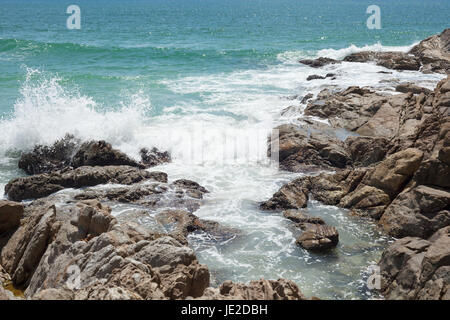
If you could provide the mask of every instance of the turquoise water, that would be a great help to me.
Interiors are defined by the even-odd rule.
[[[204,235],[193,235],[190,240],[201,262],[209,265],[214,286],[224,280],[247,281],[254,279],[285,277],[296,281],[306,295],[334,299],[365,299],[375,297],[365,286],[368,266],[376,262],[388,240],[370,222],[349,216],[345,211],[311,202],[311,212],[337,227],[341,235],[340,245],[329,256],[315,255],[294,246],[295,231],[279,213],[267,214],[258,210],[258,202],[266,200],[284,183],[296,177],[265,164],[266,134],[279,123],[298,122],[299,112],[280,117],[280,110],[292,105],[302,108],[299,101],[287,100],[286,96],[318,92],[326,86],[368,85],[391,91],[396,81],[416,81],[432,89],[442,75],[395,71],[390,75],[378,73],[386,70],[375,65],[343,63],[318,70],[297,63],[300,58],[323,56],[341,59],[347,54],[363,50],[407,50],[415,43],[450,26],[450,1],[418,0],[387,1],[333,0],[242,0],[213,0],[99,1],[1,0],[0,7],[0,190],[12,178],[23,174],[16,168],[19,154],[39,143],[49,144],[70,132],[84,139],[105,139],[131,156],[137,157],[139,148],[155,146],[172,152],[173,162],[156,168],[168,173],[170,179],[185,178],[196,180],[211,191],[197,215],[240,230],[239,238],[226,243],[213,243]],[[220,138],[224,131],[242,139],[242,132],[253,133],[251,160],[235,161],[236,157],[221,153],[227,145]],[[81,7],[81,30],[67,30],[66,25],[66,9],[72,3]],[[381,7],[382,30],[368,30],[366,8],[374,3]],[[305,81],[309,74],[337,73],[337,80]],[[195,140],[200,152],[190,143]]]

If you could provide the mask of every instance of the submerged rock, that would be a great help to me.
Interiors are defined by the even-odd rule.
[[[304,230],[302,234],[297,238],[296,243],[305,249],[313,251],[324,251],[334,247],[338,244],[339,240],[339,235],[336,228],[331,226],[319,224],[311,223],[306,223],[302,225]]]

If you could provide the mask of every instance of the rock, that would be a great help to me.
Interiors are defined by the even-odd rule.
[[[0,247],[0,263],[12,277],[13,285],[26,288],[25,294],[26,298],[39,299],[181,299],[188,296],[199,297],[209,284],[209,273],[207,267],[199,264],[192,249],[185,247],[173,238],[166,236],[160,236],[155,239],[147,232],[140,233],[140,229],[132,225],[120,224],[110,213],[110,209],[95,201],[69,202],[62,206],[55,206],[46,198],[32,203],[25,208],[25,216],[20,227],[7,240],[6,246]]]
[[[381,291],[387,299],[430,300],[446,300],[450,299],[449,285],[450,281],[450,226],[439,230],[435,233],[427,240],[415,237],[406,237],[396,241],[385,250],[379,263],[381,276]]]
[[[350,157],[345,148],[345,144],[340,140],[334,136],[324,134],[312,127],[303,128],[298,126],[290,125],[283,125],[276,128],[279,132],[278,141],[280,167],[285,170],[296,172],[300,171],[306,167],[314,167],[329,168],[331,167],[344,168],[351,162]],[[271,151],[271,143],[269,145],[268,155]]]
[[[333,92],[327,89],[320,92],[316,99],[309,102],[304,112],[306,116],[315,116],[320,118],[327,119],[334,128],[343,128],[352,131],[356,131],[361,127],[367,123],[388,100],[389,96],[382,94],[376,93],[370,89],[357,87],[349,87],[348,89],[337,92]]]
[[[306,207],[308,199],[308,188],[302,183],[306,180],[299,180],[297,179],[281,187],[279,191],[274,194],[272,198],[267,201],[261,203],[259,207],[263,210],[274,210],[293,209],[297,209]]]
[[[369,62],[374,61],[378,65],[382,66],[389,69],[400,70],[420,70],[420,63],[419,59],[412,55],[407,54],[402,52],[384,52],[364,51],[362,52],[354,53],[349,55],[344,58],[344,61],[351,62]]]
[[[427,238],[432,234],[439,229],[450,225],[450,192],[443,190],[421,185],[404,191],[388,206],[379,222],[387,233],[397,238],[410,236],[415,237]]]
[[[391,201],[389,196],[384,191],[371,186],[364,185],[352,192],[342,198],[338,205],[344,208],[351,208],[356,213],[361,213],[364,215],[368,215],[375,219],[379,219],[382,213],[386,207]]]
[[[113,165],[118,166],[123,165],[135,167],[142,169],[146,167],[146,166],[130,158],[125,154],[117,150],[112,148],[111,144],[110,144],[102,140],[100,141],[92,141],[83,143],[73,157],[71,163],[74,168],[85,166],[111,166]]]
[[[324,79],[327,77],[320,76],[315,74],[313,75],[309,75],[306,80],[308,81],[320,79]]]
[[[314,217],[309,215],[299,210],[295,210],[291,209],[292,210],[286,210],[283,212],[283,216],[288,219],[296,223],[301,224],[307,223],[312,224],[320,224],[324,226],[325,222],[322,218],[318,217]]]
[[[369,166],[383,160],[389,148],[389,142],[386,138],[380,137],[349,136],[345,141],[346,144],[352,159],[353,165],[360,166]]]
[[[427,94],[431,93],[431,90],[416,85],[410,82],[406,83],[403,83],[396,86],[396,91],[403,93],[408,93],[410,92],[414,94],[420,94],[422,93]]]
[[[22,204],[14,202],[4,200],[0,200],[0,234],[7,232],[19,226],[20,220],[23,216],[24,209]]]
[[[176,208],[192,212],[199,208],[204,195],[208,191],[196,182],[184,179],[177,180],[170,184],[167,184],[167,175],[164,173],[152,172],[155,176],[155,182],[146,181],[129,186],[125,185],[117,186],[111,186],[107,188],[86,188],[74,197],[78,200],[97,199],[104,201],[114,201],[122,203],[132,203],[154,210],[167,207],[172,208]]]
[[[226,281],[218,288],[206,288],[204,295],[198,299],[205,300],[307,300],[301,292],[297,285],[293,281],[282,279],[270,280],[261,279],[257,281],[251,281],[247,284],[239,283],[234,283],[231,281]]]
[[[171,157],[169,153],[167,151],[163,152],[160,151],[155,147],[150,150],[146,149],[148,148],[143,148],[140,150],[140,154],[142,163],[148,167],[151,167],[159,165],[163,163],[167,163],[171,161]]]
[[[387,157],[387,158],[375,166],[373,170],[367,174],[362,182],[363,184],[377,188],[383,191],[391,197],[391,199],[395,198],[397,195],[405,186],[413,176],[415,172],[419,167],[423,157],[423,152],[417,149],[411,148],[396,153]]]
[[[329,58],[324,57],[320,57],[316,59],[308,59],[300,60],[299,62],[306,65],[316,68],[322,67],[329,64],[339,64],[342,62],[341,61]]]
[[[67,134],[64,138],[57,141],[51,146],[45,146],[41,145],[35,146],[31,152],[23,153],[20,158],[18,163],[18,167],[30,175],[50,172],[70,166],[71,160],[79,145],[81,142],[72,135]]]
[[[308,101],[309,100],[312,98],[313,98],[313,94],[309,93],[308,94],[304,96],[301,100],[302,105],[303,104],[306,104]]]
[[[445,73],[449,74],[450,68],[450,29],[445,29],[441,34],[432,36],[422,41],[417,45],[413,47],[409,53],[415,55],[421,62],[423,66],[421,70],[424,72],[434,72]]]
[[[167,175],[160,173],[154,173],[128,166],[107,166],[103,167],[82,167],[72,170],[62,170],[49,173],[13,179],[5,186],[5,192],[10,200],[17,201],[28,199],[42,198],[65,188],[78,188],[98,185],[108,183],[115,183],[127,185],[150,179],[156,179],[160,181],[167,180]]]
[[[305,230],[296,241],[298,245],[305,249],[313,251],[322,251],[327,250],[334,247],[338,244],[339,240],[339,235],[336,228],[331,226],[326,225],[314,224],[304,224],[303,226]]]

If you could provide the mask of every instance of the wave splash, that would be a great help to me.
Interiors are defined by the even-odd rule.
[[[141,92],[131,96],[126,103],[121,102],[121,107],[119,111],[99,111],[102,106],[98,105],[92,98],[82,95],[75,89],[67,89],[61,84],[62,78],[49,74],[36,69],[27,68],[26,78],[20,90],[20,98],[15,102],[13,110],[10,115],[0,120],[0,131],[4,134],[0,135],[0,152],[4,153],[13,150],[27,150],[38,144],[51,144],[62,137],[68,132],[82,139],[104,139],[113,143],[118,143],[132,140],[134,136],[134,129],[143,125],[145,112],[150,108],[150,99]]]

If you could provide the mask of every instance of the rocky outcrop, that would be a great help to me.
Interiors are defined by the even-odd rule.
[[[144,165],[128,157],[127,155],[120,151],[112,148],[111,144],[110,144],[102,140],[100,141],[92,141],[83,143],[77,151],[73,157],[71,163],[74,168],[85,166],[109,166],[113,165],[118,166],[123,165],[135,167],[140,168],[145,168]]]
[[[50,173],[18,178],[12,180],[5,186],[5,192],[9,199],[16,201],[21,201],[27,199],[32,199],[41,198],[66,188],[78,188],[92,186],[109,183],[123,184],[127,185],[150,179],[163,182],[167,182],[167,175],[159,172],[150,172],[140,169],[128,166],[119,166],[87,167],[87,166],[71,170],[61,170]]]
[[[21,217],[22,219],[24,209],[22,204],[10,201],[0,200],[0,234],[8,232],[13,229],[19,226]]]
[[[140,149],[141,162],[136,161],[117,149],[115,149],[108,143],[102,140],[83,142],[68,133],[65,137],[57,141],[52,146],[40,145],[35,146],[33,150],[22,154],[19,160],[18,167],[30,175],[45,173],[50,173],[59,170],[69,168],[75,168],[83,166],[92,166],[125,165],[143,169],[152,167],[166,162],[170,162],[171,158],[169,152],[162,152],[155,148],[150,149],[144,148]]]
[[[139,299],[184,298],[188,296],[201,296],[204,290],[209,284],[209,273],[206,267],[199,264],[192,250],[184,246],[174,239],[166,236],[161,236],[155,239],[150,234],[142,233],[136,238],[137,229],[122,227],[110,213],[110,209],[102,205],[97,201],[84,201],[58,208],[41,199],[28,206],[21,227],[12,235],[1,249],[1,264],[11,276],[15,286],[26,287],[26,297],[32,297],[43,290],[55,289],[38,294],[38,298],[53,297],[72,297],[76,299],[120,298]],[[132,229],[134,233],[127,234]],[[72,290],[73,294],[66,294]]]
[[[423,238],[427,238],[434,232],[443,227],[450,225],[450,191],[421,185],[416,187],[407,189],[397,196],[385,211],[380,219],[380,223],[385,230],[390,234],[398,238],[406,236],[414,236]]]
[[[352,62],[374,62],[378,65],[389,69],[400,70],[419,70],[421,65],[419,59],[413,55],[408,54],[401,52],[384,52],[366,51],[351,54],[345,57],[343,61]]]
[[[18,167],[30,175],[51,172],[70,166],[72,158],[80,143],[81,142],[72,135],[67,134],[65,137],[57,141],[51,146],[39,145],[35,146],[31,152],[23,153],[20,158],[18,163]]]
[[[426,240],[421,238],[413,237],[406,237],[396,241],[385,250],[379,263],[381,275],[381,290],[385,297],[389,299],[450,300],[450,226],[439,230]]]
[[[425,72],[429,72],[450,73],[450,29],[445,29],[441,34],[435,35],[428,38],[422,41],[411,49],[410,54],[412,54],[418,58],[421,61],[422,65],[421,71]]]
[[[323,66],[331,64],[337,64],[341,63],[341,61],[329,58],[324,57],[320,57],[316,59],[305,59],[298,61],[301,63],[309,66],[315,68],[323,67]]]
[[[306,298],[295,283],[291,281],[283,279],[273,280],[268,280],[262,279],[257,281],[251,281],[247,284],[239,283],[234,283],[231,281],[226,281],[218,288],[206,288],[204,295],[199,298],[201,299],[206,300],[306,300]]]
[[[330,167],[344,168],[351,163],[350,156],[346,150],[344,142],[333,136],[328,135],[318,130],[317,131],[311,128],[304,128],[293,125],[283,125],[276,128],[279,132],[278,141],[274,141],[279,146],[279,162],[282,169],[294,172],[298,172],[307,167],[314,168],[332,168]],[[269,145],[269,155],[271,150]]]

